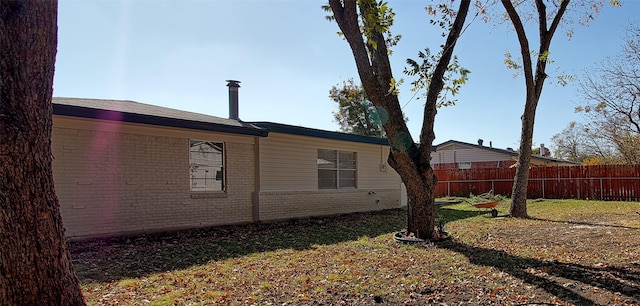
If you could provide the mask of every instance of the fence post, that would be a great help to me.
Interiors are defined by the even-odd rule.
[[[447,196],[451,196],[450,193],[450,183],[452,182],[448,181],[447,184]]]
[[[542,178],[542,198],[546,198],[545,195],[545,178]]]
[[[600,187],[600,200],[604,200],[603,197],[603,185],[602,178],[599,179]]]

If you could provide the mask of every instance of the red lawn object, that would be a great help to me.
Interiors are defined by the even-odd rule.
[[[489,202],[485,202],[470,204],[473,206],[477,208],[488,210],[490,209],[491,215],[493,217],[497,217],[498,213],[497,209],[494,208],[499,204],[499,201],[487,201]]]

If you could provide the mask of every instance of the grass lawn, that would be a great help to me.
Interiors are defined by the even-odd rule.
[[[434,244],[397,244],[392,238],[394,232],[405,228],[406,211],[399,209],[379,212],[300,220],[270,224],[220,227],[97,241],[71,242],[73,262],[87,302],[94,305],[300,305],[368,305],[375,304],[440,305],[532,305],[611,305],[640,305],[640,203],[563,200],[530,201],[528,208],[531,219],[491,218],[488,213],[464,203],[439,206],[439,215],[447,221],[446,229],[454,238]],[[508,200],[497,206],[501,216],[508,213]]]

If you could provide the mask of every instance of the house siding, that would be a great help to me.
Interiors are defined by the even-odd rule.
[[[389,146],[358,143],[270,132],[267,138],[260,139],[260,169],[259,212],[261,220],[273,220],[376,210],[399,207],[401,192],[399,175],[387,165],[385,171],[381,171],[381,164],[386,164]],[[317,179],[317,149],[326,149],[353,152],[357,152],[357,189],[319,190]]]
[[[492,162],[506,160],[510,160],[511,156],[506,154],[471,148],[459,148],[455,149],[447,148],[438,149],[436,152],[432,153],[432,164],[462,163],[471,162]]]
[[[77,119],[55,115],[52,141],[54,178],[64,224],[69,237],[85,237],[123,234],[249,222],[253,221],[252,202],[255,189],[254,179],[255,171],[254,138],[181,129],[165,128],[98,120]],[[188,139],[219,141],[225,142],[226,192],[199,194],[190,192]]]
[[[450,143],[437,146],[436,151],[431,153],[431,164],[434,169],[439,170],[453,169],[502,168],[508,168],[513,166],[517,160],[517,156],[515,152],[505,150],[460,143]],[[531,166],[570,166],[575,165],[574,163],[543,157],[536,155],[532,155]]]

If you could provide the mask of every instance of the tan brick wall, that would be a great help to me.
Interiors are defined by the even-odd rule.
[[[54,177],[64,223],[69,237],[95,236],[155,231],[169,229],[199,227],[224,224],[252,222],[252,198],[254,191],[254,146],[251,140],[241,144],[201,133],[189,138],[187,131],[170,136],[161,136],[162,132],[151,134],[138,134],[135,127],[105,123],[106,128],[97,123],[95,129],[77,128],[56,126],[55,120],[52,144],[54,156]],[[189,170],[188,138],[201,139],[205,137],[225,142],[227,192],[203,195],[194,194],[189,191]]]
[[[259,207],[260,219],[265,221],[369,211],[400,207],[401,203],[401,182],[397,173],[386,164],[389,150],[388,146],[352,142],[271,132],[267,138],[260,139],[260,176]],[[317,163],[318,149],[325,149],[357,152],[357,189],[346,189],[318,190],[318,167]],[[381,170],[381,163],[386,165],[386,171]]]
[[[259,209],[260,213],[260,219],[264,221],[327,215],[331,215],[355,212],[373,211],[400,207],[400,189],[378,189],[376,190],[333,190],[299,191],[260,192],[260,205]]]

